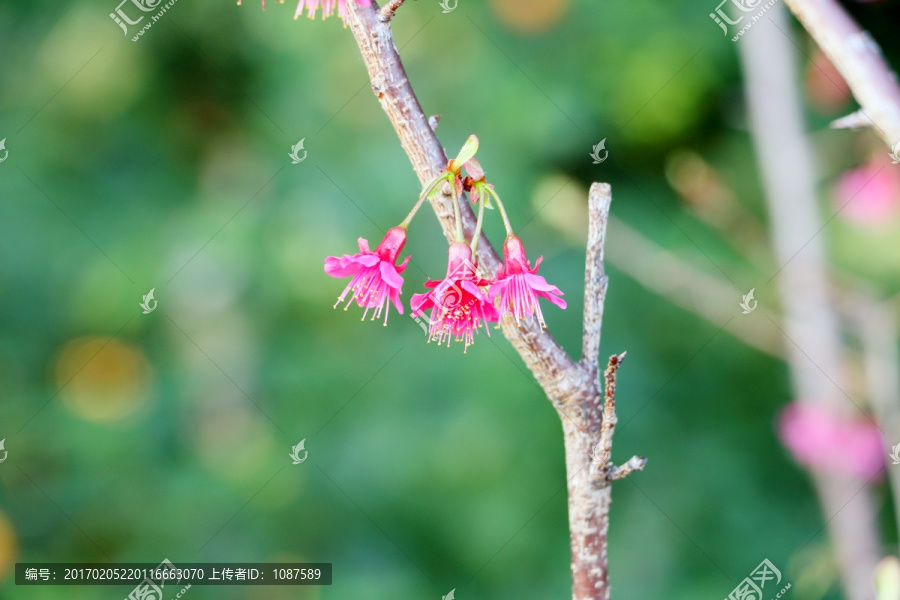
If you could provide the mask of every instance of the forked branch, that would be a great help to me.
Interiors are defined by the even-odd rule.
[[[589,199],[589,237],[586,261],[584,327],[581,361],[573,360],[547,330],[535,320],[519,324],[512,320],[503,323],[503,331],[559,413],[562,420],[566,453],[574,600],[604,600],[609,598],[607,567],[607,537],[611,482],[643,467],[645,459],[633,458],[619,468],[608,462],[615,419],[614,405],[615,371],[622,357],[616,356],[607,373],[608,411],[605,415],[597,362],[607,281],[603,264],[603,250],[611,200],[610,185],[593,184]],[[393,0],[380,11],[374,3],[369,8],[349,0],[346,21],[358,44],[370,78],[373,91],[392,124],[422,186],[447,168],[447,157],[435,134],[436,119],[430,122],[423,111],[408,79],[392,37],[389,21],[402,1]],[[449,241],[454,240],[456,223],[450,185],[428,198]],[[478,239],[476,258],[479,270],[488,279],[496,276],[501,261],[483,232]],[[602,438],[606,458],[603,479],[598,483],[595,469],[591,469],[591,451]],[[468,203],[461,203],[460,220],[465,238],[470,240],[475,232],[476,219]]]

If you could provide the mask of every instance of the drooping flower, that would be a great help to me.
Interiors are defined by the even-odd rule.
[[[321,0],[323,19],[333,15],[336,6],[338,11],[338,15],[344,22],[346,15],[346,6],[347,0]],[[299,0],[298,6],[296,10],[294,18],[298,18],[302,13],[305,5],[307,9],[307,15],[310,19],[315,18],[320,2],[320,0]],[[357,4],[368,7],[371,6],[371,0],[356,0]]]
[[[848,420],[824,406],[807,402],[793,402],[782,413],[778,426],[779,438],[798,463],[810,469],[840,474],[853,475],[867,480],[882,472],[885,460],[880,431],[873,422],[866,420]]]
[[[385,307],[389,301],[393,303],[399,313],[403,315],[403,306],[399,299],[402,289],[403,279],[400,274],[404,271],[410,258],[406,257],[401,264],[395,265],[396,261],[406,241],[407,233],[405,227],[394,227],[389,230],[374,252],[369,249],[368,241],[361,237],[358,241],[360,253],[340,257],[332,256],[326,258],[324,269],[327,274],[335,278],[353,277],[338,299],[335,307],[343,301],[348,293],[352,293],[345,310],[354,299],[358,305],[366,309],[363,315],[364,320],[370,309],[374,309],[372,320],[379,318],[384,311],[384,324],[387,325],[388,311]]]
[[[539,303],[539,298],[544,298],[563,309],[568,305],[560,296],[564,294],[555,286],[549,284],[537,272],[543,257],[539,257],[532,268],[526,256],[524,246],[520,238],[510,233],[504,243],[504,264],[498,273],[497,280],[489,287],[488,296],[492,302],[499,295],[499,315],[504,321],[508,319],[515,320],[516,324],[535,316],[542,327],[546,326]]]
[[[491,283],[477,276],[471,248],[466,243],[452,243],[449,248],[449,257],[446,277],[440,281],[428,281],[424,285],[431,290],[424,294],[413,294],[411,301],[412,314],[415,318],[431,307],[429,338],[441,344],[446,340],[449,347],[451,339],[464,342],[466,348],[474,342],[474,335],[483,323],[487,332],[487,322],[496,322],[499,317],[498,312],[480,288]]]
[[[333,15],[336,7],[341,21],[345,20],[346,14],[346,6],[347,0],[299,0],[294,18],[297,19],[303,12],[305,7],[308,18],[315,18],[317,12],[320,4],[322,5],[322,17],[323,19]],[[371,0],[354,0],[360,5],[368,7],[371,6]],[[266,0],[262,0],[262,8],[265,9],[266,5]],[[238,0],[239,6],[242,0]],[[281,4],[285,0],[279,0]]]

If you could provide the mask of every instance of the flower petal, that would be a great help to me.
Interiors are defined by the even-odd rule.
[[[529,286],[536,291],[541,292],[547,292],[555,294],[562,295],[562,292],[555,286],[548,283],[543,276],[538,275],[531,273],[523,273],[521,275]]]
[[[404,272],[411,257],[409,254],[398,266],[397,264],[397,271],[398,273],[402,273]]]
[[[387,285],[399,291],[402,289],[403,279],[398,273],[395,266],[385,261],[381,261],[380,266],[380,273],[383,280]]]
[[[423,294],[413,294],[410,301],[410,306],[412,310],[412,316],[419,316],[426,310],[434,306],[434,303],[431,292]]]
[[[484,172],[478,160],[473,158],[465,162],[464,166],[468,174],[472,179],[477,180],[484,178]]]
[[[389,295],[390,299],[394,305],[398,312],[401,316],[404,312],[404,308],[402,303],[400,300],[400,295],[399,291],[391,290]]]
[[[483,292],[474,281],[468,280],[459,281],[457,285],[467,292],[471,294],[476,297],[479,301],[483,302],[487,300],[487,299]]]
[[[566,309],[567,305],[566,301],[558,296],[541,292],[536,293],[542,297],[548,300],[562,309]]]
[[[358,272],[361,267],[362,266],[352,261],[345,264],[344,257],[340,258],[332,256],[325,259],[324,269],[327,274],[333,277],[340,278],[351,276]]]
[[[493,302],[497,295],[502,293],[508,287],[510,279],[499,279],[492,283],[488,289],[487,295],[490,301]]]

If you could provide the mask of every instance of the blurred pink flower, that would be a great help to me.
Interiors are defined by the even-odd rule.
[[[869,479],[881,473],[884,466],[884,452],[880,431],[873,422],[862,420],[849,420],[840,417],[826,407],[805,402],[794,401],[782,412],[778,426],[778,434],[781,441],[792,454],[796,461],[808,469],[854,475],[863,479]]]
[[[843,217],[861,224],[869,225],[878,223],[895,216],[900,205],[900,169],[895,165],[891,165],[886,153],[884,158],[876,157],[858,168],[849,170],[842,174],[836,186],[836,204]]]

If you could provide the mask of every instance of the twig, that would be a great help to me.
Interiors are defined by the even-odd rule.
[[[592,462],[598,469],[604,479],[610,463],[612,446],[612,439],[617,421],[615,410],[615,397],[616,375],[619,366],[625,357],[625,353],[618,355],[612,355],[609,359],[605,375],[605,386],[603,418],[599,440],[596,445]]]
[[[607,477],[608,481],[613,481],[622,479],[634,472],[643,470],[648,460],[644,457],[634,456],[622,465],[618,467],[612,466],[609,470]]]
[[[646,458],[634,456],[621,466],[617,467],[611,462],[612,444],[617,418],[615,410],[616,380],[617,371],[627,354],[623,352],[618,355],[612,355],[609,359],[607,368],[605,372],[605,386],[603,418],[600,434],[600,439],[593,450],[592,464],[597,468],[600,480],[607,482],[622,479],[632,472],[642,470],[647,462]]]
[[[405,0],[390,0],[381,10],[379,16],[379,20],[384,23],[390,22],[398,8],[404,4]]]
[[[863,30],[859,26],[835,0],[786,0],[787,5],[835,66],[845,80],[867,116],[874,124],[881,137],[891,146],[900,143],[900,85],[884,58],[879,47],[869,33]]]
[[[522,358],[560,415],[564,434],[568,484],[569,518],[573,580],[573,600],[607,600],[609,596],[607,565],[607,535],[611,497],[610,478],[598,483],[590,465],[590,451],[600,438],[603,423],[602,400],[596,365],[606,285],[603,263],[603,246],[611,196],[608,184],[593,186],[590,240],[587,251],[585,329],[582,361],[576,363],[548,332],[534,320],[520,325],[511,320],[502,324],[504,334]],[[373,91],[391,122],[421,184],[437,176],[447,165],[446,155],[410,84],[394,43],[389,23],[380,18],[377,6],[364,7],[355,2],[348,2],[347,21],[359,47],[370,77]],[[450,185],[429,199],[448,241],[453,240],[455,229]],[[478,242],[477,260],[479,271],[487,278],[495,277],[500,265],[498,254],[482,232]],[[460,209],[464,235],[471,239],[475,228],[475,219],[470,206],[466,202]],[[618,477],[637,468],[637,463],[630,461],[616,471]]]
[[[868,117],[863,110],[858,110],[854,112],[832,121],[829,126],[833,129],[856,129],[872,127],[873,123]]]
[[[585,277],[585,291],[583,325],[583,342],[581,364],[585,369],[597,371],[598,358],[604,305],[608,282],[604,269],[604,250],[608,218],[612,198],[610,184],[594,183],[590,189],[588,201],[589,220]]]

